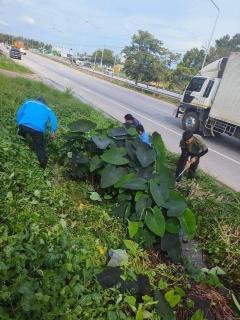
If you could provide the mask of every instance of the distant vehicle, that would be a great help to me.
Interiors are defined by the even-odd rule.
[[[26,55],[26,51],[27,52],[25,48],[20,48],[19,50],[21,51],[19,52],[23,54]]]
[[[177,107],[175,117],[182,118],[183,130],[190,129],[194,132],[202,132],[204,136],[217,136],[218,134],[225,133],[230,136],[233,136],[240,139],[240,85],[240,52],[232,52],[228,58],[222,58],[217,60],[206,66],[200,71],[198,75],[192,78],[184,92],[179,106]]]
[[[16,41],[15,40],[14,45],[17,49],[19,49],[22,54],[26,55],[26,51],[27,53],[26,48],[27,50],[26,46],[25,46],[23,41]]]
[[[21,61],[21,54],[19,50],[17,48],[13,47],[9,50],[9,55],[11,58],[20,59]]]
[[[84,67],[91,68],[92,66],[93,65],[89,62],[85,62],[83,65]]]
[[[112,75],[113,73],[112,69],[107,67],[105,69],[104,67],[103,73],[108,75]]]

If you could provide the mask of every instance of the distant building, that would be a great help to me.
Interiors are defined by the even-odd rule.
[[[58,52],[58,53],[61,57],[65,57],[66,58],[73,55],[73,50],[71,49],[67,49],[63,47],[59,46],[52,46],[52,50],[54,53],[54,51]]]

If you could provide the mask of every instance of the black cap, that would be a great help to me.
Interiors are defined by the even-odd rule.
[[[39,96],[39,98],[38,96],[36,100],[38,100],[45,104],[46,104],[46,101],[43,97]]]
[[[190,139],[193,135],[193,132],[190,130],[188,130],[184,132],[182,136],[183,140],[186,141]]]

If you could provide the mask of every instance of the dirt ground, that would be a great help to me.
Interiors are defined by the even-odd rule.
[[[43,80],[35,74],[26,74],[22,73],[14,72],[7,70],[0,69],[0,73],[1,73],[7,76],[14,77],[20,77],[35,81],[43,82]]]

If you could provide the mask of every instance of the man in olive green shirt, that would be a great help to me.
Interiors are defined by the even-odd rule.
[[[179,175],[184,169],[185,168],[189,169],[188,172],[187,179],[193,179],[195,176],[195,172],[199,164],[200,159],[199,158],[205,155],[208,151],[208,149],[203,139],[200,135],[194,134],[189,130],[188,130],[183,133],[182,138],[180,142],[180,146],[182,150],[182,152],[177,164],[176,175],[175,173],[176,182],[179,182],[182,176],[178,177]],[[190,158],[189,162],[188,160],[189,156]]]

